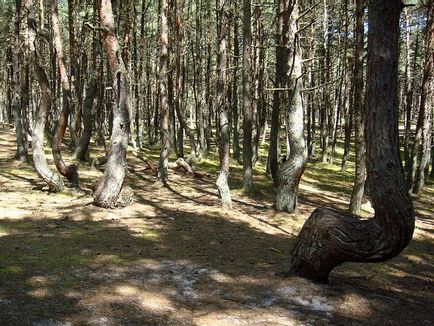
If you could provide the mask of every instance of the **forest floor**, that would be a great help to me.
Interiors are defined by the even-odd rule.
[[[415,201],[417,217],[414,239],[400,256],[385,263],[369,264],[344,264],[333,271],[329,285],[315,284],[300,278],[278,276],[286,267],[295,238],[304,221],[317,206],[347,209],[352,180],[350,171],[340,172],[338,166],[310,162],[301,183],[299,206],[294,214],[278,213],[272,209],[273,195],[271,184],[260,164],[255,172],[255,196],[245,196],[241,190],[241,167],[235,163],[232,167],[233,211],[221,211],[214,182],[217,162],[205,159],[197,167],[210,173],[200,178],[170,172],[168,188],[161,186],[150,170],[143,171],[144,162],[130,154],[127,182],[134,190],[136,197],[134,205],[125,208],[106,210],[93,206],[89,186],[102,173],[83,163],[79,168],[84,193],[66,192],[62,194],[49,193],[30,165],[12,161],[15,148],[13,131],[0,131],[0,325],[64,326],[71,325],[349,325],[432,325],[434,321],[434,189],[432,182]],[[142,155],[156,163],[156,150],[147,150]],[[373,211],[366,202],[363,215],[369,216]]]

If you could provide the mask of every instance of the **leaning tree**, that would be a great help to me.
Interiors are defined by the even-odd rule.
[[[113,108],[113,123],[111,139],[111,144],[103,177],[97,184],[94,194],[94,201],[95,205],[107,208],[118,206],[127,206],[131,201],[133,196],[132,191],[129,187],[124,186],[125,171],[127,164],[126,156],[130,131],[130,107],[129,90],[127,72],[121,54],[121,49],[116,35],[115,24],[111,0],[101,0],[99,8],[102,36],[102,40],[106,53],[112,80]]]
[[[367,150],[366,159],[368,176],[367,180],[375,213],[374,219],[360,220],[356,216],[325,208],[317,208],[305,223],[297,239],[291,258],[289,274],[304,277],[320,282],[327,282],[331,271],[337,266],[345,262],[375,262],[384,261],[398,255],[409,243],[413,235],[415,219],[412,201],[408,194],[399,152],[398,139],[398,107],[397,94],[399,27],[401,4],[400,0],[387,0],[381,1],[369,0],[368,65],[366,107],[366,122],[365,133]]]

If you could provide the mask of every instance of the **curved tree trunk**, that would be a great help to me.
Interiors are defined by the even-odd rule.
[[[227,34],[227,13],[225,7],[225,0],[218,0],[217,4],[218,22],[218,49],[217,60],[218,64],[217,91],[216,90],[217,102],[216,107],[218,111],[220,128],[219,135],[219,144],[220,172],[216,184],[218,189],[222,205],[225,208],[231,208],[232,205],[230,191],[228,183],[229,169],[229,150],[230,152],[229,136],[230,128],[228,118],[227,106],[225,100],[226,91],[227,59],[227,46],[226,42]]]
[[[129,90],[127,72],[122,58],[119,44],[116,35],[114,18],[112,8],[111,0],[101,0],[99,10],[102,32],[102,41],[106,52],[112,80],[113,82],[113,125],[111,139],[111,144],[105,171],[94,192],[94,201],[95,205],[107,208],[118,206],[126,206],[131,203],[133,197],[132,190],[124,185],[124,180],[127,163],[126,157],[130,130],[130,113]]]
[[[288,31],[289,39],[289,43],[294,45],[292,54],[290,57],[292,62],[291,75],[291,83],[292,91],[290,105],[287,111],[288,133],[290,152],[286,161],[281,165],[278,175],[278,191],[275,205],[277,210],[281,211],[292,212],[295,210],[297,204],[298,190],[300,180],[306,166],[308,157],[304,133],[304,117],[303,104],[301,90],[301,82],[302,72],[301,57],[299,39],[296,34],[299,9],[297,1],[287,10],[291,10],[289,22],[290,24]]]
[[[414,212],[412,203],[407,191],[403,170],[398,151],[397,100],[398,47],[401,2],[396,0],[375,1],[370,0],[369,6],[368,77],[366,116],[366,130],[368,182],[375,211],[375,218],[367,220],[360,220],[355,216],[324,208],[316,209],[302,228],[292,254],[289,273],[321,282],[327,282],[332,269],[345,262],[377,262],[389,259],[399,254],[411,240],[414,229]]]
[[[71,110],[70,107],[72,100],[70,83],[67,75],[60,32],[58,15],[57,0],[50,0],[52,27],[52,32],[54,36],[54,42],[57,61],[63,93],[63,106],[52,142],[52,150],[54,162],[59,173],[68,179],[72,186],[72,187],[79,188],[79,178],[76,164],[68,166],[64,163],[61,153],[61,147]]]
[[[51,107],[51,92],[48,78],[43,66],[40,62],[39,55],[37,49],[37,27],[33,9],[33,0],[25,0],[24,5],[28,14],[27,21],[27,41],[29,50],[33,63],[36,76],[40,87],[41,95],[41,103],[36,109],[34,117],[34,124],[32,130],[32,134],[33,144],[32,142],[33,159],[35,168],[40,177],[44,180],[52,191],[59,192],[63,191],[64,187],[63,181],[58,174],[50,169],[46,160],[43,146],[44,144],[44,131],[48,114]]]

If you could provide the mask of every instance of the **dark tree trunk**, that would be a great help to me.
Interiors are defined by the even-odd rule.
[[[240,160],[240,142],[239,119],[238,91],[238,65],[240,53],[239,38],[238,30],[239,28],[238,19],[237,21],[238,16],[236,16],[234,20],[234,25],[233,34],[234,42],[233,46],[234,56],[232,84],[232,120],[233,128],[232,126],[233,134],[233,141],[232,145],[233,151],[233,158],[239,162]],[[239,12],[238,2],[235,2],[235,13]]]
[[[301,60],[301,48],[299,39],[296,33],[299,14],[298,4],[296,3],[285,9],[291,12],[287,14],[291,17],[288,21],[289,27],[284,26],[284,30],[288,30],[289,44],[293,44],[292,52],[290,56],[292,64],[291,71],[292,73],[290,77],[291,95],[288,109],[286,113],[288,124],[288,135],[290,151],[286,161],[281,165],[278,175],[278,191],[276,201],[276,209],[280,211],[292,212],[296,209],[297,202],[299,183],[306,166],[308,157],[306,144],[304,134],[304,114],[301,90],[302,65]]]
[[[21,39],[20,32],[21,10],[21,0],[15,0],[16,7],[15,16],[15,29],[14,33],[15,39],[15,45],[13,61],[13,74],[14,98],[13,98],[15,113],[15,124],[17,143],[17,147],[15,157],[15,159],[21,162],[29,162],[28,154],[28,150],[26,130],[24,126],[24,111],[25,101],[21,101],[20,82],[20,69],[21,71],[20,60],[22,57],[22,53],[20,49]]]
[[[280,112],[282,104],[286,103],[287,74],[289,69],[288,65],[289,55],[288,35],[290,8],[291,0],[280,0],[278,6],[277,6],[276,45],[275,88],[273,94],[270,139],[270,144],[268,156],[268,166],[273,182],[274,186],[278,187],[279,156],[280,154]]]
[[[70,83],[67,74],[63,52],[63,48],[61,39],[58,15],[57,0],[50,0],[52,32],[54,36],[54,41],[57,64],[59,71],[63,94],[63,107],[59,117],[57,127],[52,142],[52,149],[54,162],[59,173],[68,179],[72,187],[77,188],[79,187],[79,178],[76,164],[68,166],[64,163],[61,153],[61,147],[71,110],[70,105],[72,101]]]
[[[107,158],[106,169],[94,192],[94,201],[95,205],[106,208],[111,208],[117,206],[126,206],[130,204],[133,198],[132,190],[128,187],[124,187],[124,181],[127,162],[126,158],[130,129],[130,110],[128,78],[127,72],[121,55],[121,51],[118,40],[116,36],[115,23],[112,8],[111,0],[101,0],[99,10],[102,32],[102,40],[106,53],[110,70],[112,82],[113,110],[113,125],[112,129],[110,150]]]
[[[366,135],[368,182],[375,212],[375,218],[367,220],[360,220],[354,216],[324,208],[316,209],[303,226],[292,253],[289,273],[321,282],[327,282],[331,271],[344,262],[375,262],[384,261],[396,256],[405,248],[412,238],[414,227],[414,212],[412,203],[407,191],[402,165],[399,157],[397,115],[398,106],[397,95],[399,23],[401,2],[396,0],[375,1],[369,1],[368,78],[366,112]]]
[[[86,94],[83,105],[83,118],[84,128],[77,146],[74,152],[74,158],[80,160],[84,161],[87,155],[90,141],[92,134],[92,113],[93,103],[97,93],[97,81],[94,77],[89,83],[86,90]]]
[[[44,144],[44,131],[48,114],[51,107],[51,93],[48,78],[43,66],[40,60],[37,45],[37,27],[33,9],[33,0],[25,0],[24,5],[25,9],[27,12],[27,26],[29,55],[32,59],[36,76],[39,84],[41,95],[41,101],[34,114],[34,124],[32,130],[32,137],[33,141],[32,145],[34,165],[39,175],[46,183],[52,191],[59,192],[63,191],[64,187],[63,181],[58,174],[50,169],[46,160],[43,146]]]
[[[243,174],[244,191],[249,194],[252,190],[253,185],[252,152],[252,137],[253,113],[251,87],[251,70],[252,66],[251,61],[251,48],[252,44],[251,21],[251,0],[244,0],[243,3],[243,168],[244,176]]]
[[[227,57],[227,14],[225,6],[226,0],[218,0],[217,4],[218,26],[217,38],[218,40],[217,66],[218,72],[216,92],[216,106],[219,116],[219,146],[220,172],[216,184],[218,188],[222,206],[225,208],[231,208],[232,204],[230,191],[228,183],[229,169],[229,154],[230,149],[229,138],[230,126],[229,126],[227,105],[225,99],[226,95]]]
[[[362,200],[364,192],[366,176],[366,150],[364,132],[365,115],[364,111],[363,96],[363,70],[364,26],[363,14],[364,10],[363,1],[356,1],[356,23],[355,27],[354,74],[354,89],[353,106],[355,114],[355,128],[356,166],[355,179],[349,209],[350,213],[358,215],[360,213]]]

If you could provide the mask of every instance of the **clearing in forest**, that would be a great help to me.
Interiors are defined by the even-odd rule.
[[[14,162],[15,136],[11,131],[1,131],[0,138],[0,325],[274,325],[432,325],[434,318],[434,220],[434,188],[432,184],[415,201],[417,219],[415,237],[400,256],[386,263],[372,264],[345,264],[332,272],[330,285],[318,285],[299,278],[284,278],[278,274],[285,269],[295,237],[306,218],[319,205],[345,209],[348,204],[352,178],[348,172],[339,172],[336,167],[311,162],[302,180],[300,204],[295,214],[277,213],[272,208],[272,193],[256,191],[255,197],[249,198],[234,190],[234,210],[221,211],[217,194],[212,164],[204,162],[201,166],[209,170],[201,178],[170,172],[168,187],[160,186],[150,170],[143,170],[143,160],[130,155],[127,182],[134,190],[136,197],[134,205],[121,209],[107,210],[93,206],[89,186],[102,173],[83,163],[79,169],[85,193],[52,194],[48,192],[30,165]],[[234,167],[231,182],[231,188],[242,188],[240,170]],[[263,174],[255,176],[255,183],[270,190],[271,184]],[[370,206],[364,203],[364,214],[369,216]]]

